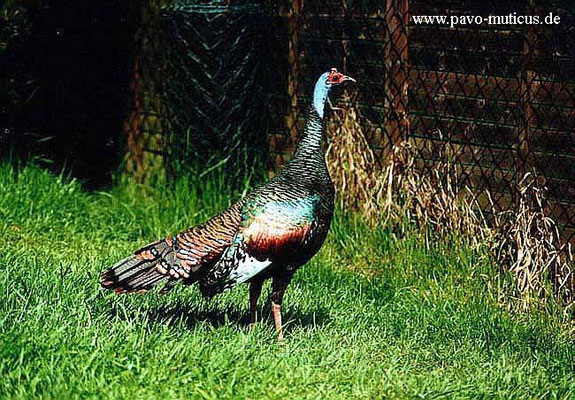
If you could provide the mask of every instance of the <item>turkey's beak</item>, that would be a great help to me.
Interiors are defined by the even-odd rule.
[[[358,82],[353,78],[349,76],[343,75],[341,82],[350,81],[354,83]]]

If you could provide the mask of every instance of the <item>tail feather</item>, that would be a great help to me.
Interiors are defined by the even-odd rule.
[[[139,265],[144,262],[142,260],[135,257],[129,257],[120,261],[110,268],[110,269],[114,270],[117,275],[119,275],[129,271],[133,268],[137,267]]]
[[[158,273],[155,269],[143,274],[141,274],[130,281],[130,286],[136,289],[136,288],[149,289],[150,285],[152,285],[159,282],[168,277]]]
[[[125,271],[120,271],[114,270],[115,274],[119,281],[126,280],[132,277],[139,276],[140,273],[150,268],[150,261],[142,260],[143,261],[137,260],[129,260],[126,264],[135,264],[131,268],[123,270]],[[139,261],[135,263],[134,261]]]
[[[137,251],[132,255],[120,261],[108,269],[101,272],[101,284],[104,288],[113,290],[117,293],[136,292],[145,292],[163,281],[167,280],[171,277],[165,273],[164,265],[173,265],[175,261],[173,250],[165,241],[159,241],[144,247]]]
[[[243,202],[238,202],[231,207],[202,224],[190,228],[174,236],[169,236],[164,239],[150,244],[138,250],[131,256],[120,261],[101,273],[101,284],[104,288],[114,290],[118,293],[135,292],[142,292],[148,290],[162,282],[166,282],[162,290],[164,293],[180,282],[190,285],[202,278],[221,258],[225,251],[232,243],[238,231],[242,217]]]

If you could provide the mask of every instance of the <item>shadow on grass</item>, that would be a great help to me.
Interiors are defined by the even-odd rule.
[[[239,309],[235,306],[212,302],[192,306],[184,303],[180,303],[143,310],[135,309],[130,312],[115,312],[114,308],[110,310],[113,317],[122,320],[135,320],[143,318],[153,324],[158,324],[172,327],[183,324],[189,330],[194,330],[197,325],[207,323],[216,329],[226,325],[234,325],[245,328],[249,326],[249,313],[247,308]],[[323,308],[307,311],[302,311],[296,306],[286,307],[283,315],[284,333],[299,328],[314,328],[326,325],[331,319],[327,310]],[[258,308],[258,321],[273,326],[269,301]]]

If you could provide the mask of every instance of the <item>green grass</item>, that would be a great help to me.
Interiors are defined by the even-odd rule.
[[[277,343],[267,307],[263,319],[250,334],[247,329],[247,289],[242,286],[208,301],[202,300],[197,288],[178,288],[164,297],[151,292],[146,295],[117,296],[99,289],[98,272],[140,245],[205,219],[239,195],[230,193],[224,179],[211,176],[182,179],[170,187],[141,187],[121,183],[108,192],[85,192],[79,184],[28,166],[17,175],[9,166],[0,167],[0,397],[56,399],[91,398],[129,399],[258,398],[294,399],[431,398],[574,398],[575,347],[553,317],[536,314],[511,316],[496,304],[497,294],[487,290],[484,277],[490,275],[490,267],[478,255],[459,245],[436,243],[430,246],[409,230],[394,233],[391,229],[370,230],[358,219],[338,214],[328,241],[318,256],[297,274],[285,297],[286,340]]]

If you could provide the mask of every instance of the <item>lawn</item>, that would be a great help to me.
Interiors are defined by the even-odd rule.
[[[554,317],[541,314],[511,315],[497,304],[498,294],[487,287],[493,267],[476,252],[439,240],[430,245],[411,229],[369,229],[359,218],[337,213],[328,241],[318,256],[298,272],[285,297],[285,341],[276,342],[268,307],[264,306],[264,319],[249,333],[247,326],[247,287],[239,287],[208,302],[202,299],[196,287],[181,287],[162,297],[154,292],[143,295],[116,296],[99,288],[98,272],[142,244],[201,221],[236,199],[242,189],[230,190],[224,179],[211,175],[183,178],[169,186],[148,187],[119,182],[106,191],[87,191],[77,182],[28,166],[17,174],[6,164],[0,167],[0,398],[217,399],[256,398],[291,399],[453,398],[573,398],[575,394],[575,346]]]

